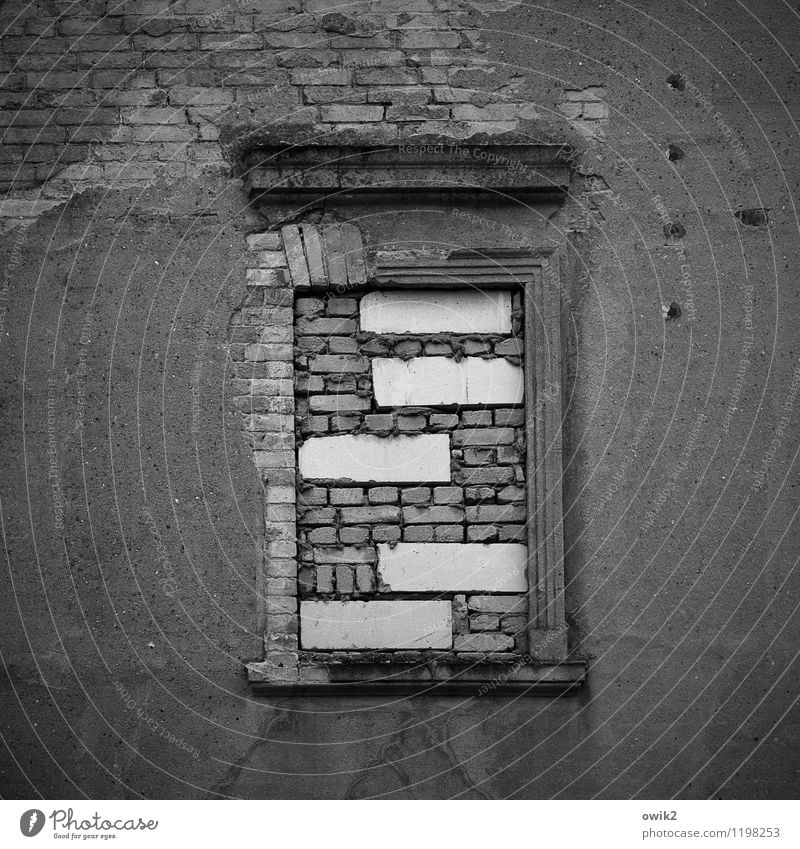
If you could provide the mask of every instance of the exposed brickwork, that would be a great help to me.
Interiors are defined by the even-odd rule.
[[[483,409],[402,408],[376,411],[370,364],[374,357],[503,357],[518,365],[524,346],[522,300],[518,293],[512,297],[512,334],[471,335],[442,333],[434,335],[376,333],[359,331],[359,306],[366,289],[338,294],[302,293],[295,300],[295,368],[297,442],[333,434],[371,434],[381,437],[435,433],[448,434],[451,446],[451,484],[435,486],[418,484],[345,486],[335,480],[326,485],[300,481],[298,501],[298,545],[301,577],[300,592],[304,598],[371,599],[405,597],[382,585],[377,571],[376,546],[381,543],[483,543],[526,542],[524,411],[518,406]],[[467,636],[453,644],[458,653],[527,651],[526,616],[466,616],[474,601],[480,606],[483,597],[447,593],[453,604],[453,622]],[[525,610],[526,596],[505,596],[498,606]]]
[[[456,137],[513,130],[538,112],[518,94],[519,81],[483,63],[480,53],[482,38],[476,17],[460,3],[437,0],[351,4],[341,11],[320,0],[272,0],[268,3],[147,0],[114,4],[92,0],[81,4],[5,4],[7,27],[1,44],[4,78],[0,188],[32,189],[49,181],[52,194],[93,185],[147,185],[159,177],[172,180],[233,164],[232,152],[251,131],[280,125],[313,128],[315,134],[366,129],[388,141],[442,131]]]

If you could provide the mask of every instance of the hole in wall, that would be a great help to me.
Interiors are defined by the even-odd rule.
[[[677,145],[673,144],[669,144],[667,154],[669,161],[679,161],[685,157],[685,152],[682,148]]]
[[[680,222],[672,222],[664,226],[664,235],[668,238],[681,238],[687,233],[685,228]]]
[[[752,208],[735,211],[735,217],[744,225],[754,227],[765,226],[769,224],[768,208]]]
[[[685,79],[681,74],[677,74],[673,73],[667,77],[667,82],[670,87],[675,90],[682,91],[685,89]]]

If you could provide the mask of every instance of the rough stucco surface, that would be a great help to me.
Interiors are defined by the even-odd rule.
[[[675,1],[638,10],[615,2],[589,12],[585,3],[553,2],[546,7],[411,0],[370,5],[378,35],[398,56],[371,57],[409,71],[405,103],[363,103],[355,87],[313,84],[310,96],[297,69],[348,69],[336,51],[368,49],[310,42],[343,37],[318,0],[301,9],[239,2],[222,12],[187,3],[85,4],[79,14],[58,2],[3,5],[8,198],[2,202],[2,376],[2,733],[0,791],[4,797],[298,798],[693,797],[790,797],[798,787],[796,475],[798,417],[796,147],[797,67],[791,56],[800,26],[788,7],[766,0],[726,10],[724,22]],[[267,225],[248,205],[235,159],[248,138],[277,123],[331,129],[367,139],[519,131],[567,140],[577,146],[575,197],[559,218],[567,260],[565,303],[570,340],[565,433],[565,539],[571,645],[590,662],[588,684],[577,698],[255,699],[242,667],[261,651],[255,594],[262,525],[261,484],[230,396],[225,327],[245,295],[245,236]],[[470,94],[455,106],[413,97],[424,73]],[[419,14],[442,47],[406,39],[396,16]],[[125,45],[116,61],[102,40],[67,52],[99,20],[99,34]],[[498,236],[488,212],[475,237],[486,245]],[[40,76],[59,59],[62,84]],[[366,13],[354,5],[335,9],[348,20]],[[183,739],[192,752],[165,741],[160,729]],[[768,223],[751,216],[736,211],[768,208]],[[673,301],[682,315],[663,319]],[[672,162],[669,144],[686,153]],[[42,39],[58,39],[39,56]]]

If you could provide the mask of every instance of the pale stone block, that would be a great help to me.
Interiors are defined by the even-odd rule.
[[[362,297],[360,307],[361,330],[379,333],[494,333],[507,334],[511,332],[511,292],[502,290],[482,291],[462,289],[454,290],[374,291]]]
[[[348,479],[356,482],[375,483],[450,482],[450,459],[449,436],[445,434],[385,437],[363,434],[310,438],[298,450],[298,464],[300,473],[306,480],[325,479]]]
[[[399,543],[392,547],[386,544],[378,544],[378,571],[381,579],[390,591],[479,592],[523,593],[527,591],[527,547],[521,544],[441,543]]]
[[[449,649],[452,644],[452,615],[450,602],[435,600],[395,601],[305,601],[301,603],[300,623],[302,649],[332,650],[391,649]]]
[[[488,360],[477,357],[468,357],[459,361],[446,357],[431,356],[405,360],[398,358],[376,358],[372,360],[373,379],[376,402],[379,407],[458,405],[505,405],[522,403],[524,395],[523,369],[502,358]]]

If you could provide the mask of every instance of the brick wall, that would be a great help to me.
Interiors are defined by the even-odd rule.
[[[35,188],[57,201],[92,186],[146,186],[158,179],[175,180],[235,166],[239,152],[263,131],[284,128],[290,139],[300,134],[352,134],[386,142],[417,138],[422,133],[443,133],[456,138],[516,130],[557,113],[556,104],[543,111],[526,100],[523,77],[509,68],[486,63],[480,26],[486,18],[470,6],[455,0],[384,0],[335,8],[326,0],[236,0],[223,4],[202,0],[65,3],[43,0],[37,3],[7,3],[0,61],[4,72],[0,188],[17,190],[32,203]],[[581,92],[568,93],[562,111],[579,130],[608,115],[595,87],[581,110]],[[5,216],[25,214],[25,205],[5,206]]]

